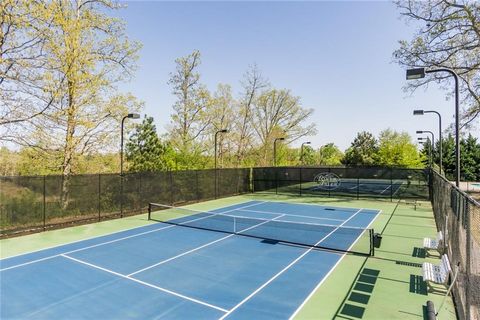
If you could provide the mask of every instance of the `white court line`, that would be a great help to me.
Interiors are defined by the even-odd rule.
[[[142,272],[171,261],[199,250],[216,243],[241,233],[257,227],[264,224],[275,220],[275,219],[283,217],[285,215],[281,215],[279,216],[274,218],[244,229],[243,229],[236,233],[231,234],[216,240],[210,242],[203,245],[182,253],[175,256],[159,262],[150,266],[144,268],[129,274],[126,276],[131,276]]]
[[[105,245],[124,240],[135,237],[162,230],[171,228],[176,225],[169,225],[167,226],[132,235],[112,240],[81,248],[54,255],[20,264],[5,268],[1,269],[0,268],[0,272],[34,263],[43,261],[57,257],[63,254],[69,254],[89,249]],[[193,220],[188,221],[190,222],[206,218],[208,217],[203,217]]]
[[[391,188],[391,185],[387,186],[380,194],[382,194],[390,188]]]
[[[304,306],[314,294],[318,289],[326,280],[329,276],[335,269],[340,263],[346,255],[346,253],[344,253],[341,257],[336,263],[329,271],[321,280],[317,285],[310,293],[307,297],[302,303],[289,318],[289,320],[292,320]],[[351,249],[358,241],[366,230],[368,230],[371,225],[375,220],[379,214],[381,214],[382,210],[379,210],[376,215],[374,219],[369,223],[365,230],[355,241],[349,248],[347,251]]]
[[[24,263],[11,266],[6,268],[0,269],[0,272],[31,264],[43,261],[57,257],[63,254],[69,254],[97,247],[135,237],[154,232],[176,227],[176,226],[192,222],[204,219],[211,217],[212,216],[207,216],[187,221],[180,223],[177,225],[171,225],[140,233],[116,239],[110,241],[104,242],[89,246],[73,250],[54,255],[34,260]],[[249,207],[263,203],[264,202],[256,203],[241,207],[239,208],[244,208]],[[223,212],[226,213],[235,211],[238,209],[233,209]],[[201,212],[204,213],[209,213],[207,212]],[[210,213],[213,215],[214,213]]]
[[[398,186],[394,193],[391,195],[393,196],[397,195],[396,194],[401,188],[403,184],[399,185],[401,186]]]
[[[277,220],[275,221],[287,223],[291,225],[302,225],[311,226],[326,227],[330,227],[335,228],[339,226],[340,225],[326,224],[313,223],[305,222],[301,222],[293,220],[287,220],[281,219],[283,220]],[[363,228],[349,227],[343,227],[346,229],[362,229],[363,231]]]
[[[303,215],[291,214],[284,214],[287,216],[301,217],[315,219],[325,220],[340,221],[345,221],[341,219],[326,218],[318,217],[307,216]],[[237,210],[243,212],[264,213],[266,214],[277,215],[281,213],[278,213],[268,211],[254,210],[248,210],[240,209],[242,210]]]
[[[356,212],[359,208],[349,207],[331,206],[322,204],[310,203],[296,202],[296,199],[285,199],[281,201],[265,201],[263,202],[271,203],[275,203],[301,205],[313,206],[323,208],[332,208],[336,210],[339,209],[344,209],[349,210],[349,214],[351,212]]]
[[[235,235],[236,234],[231,234],[214,241],[212,241],[203,245],[182,253],[167,259],[161,261],[155,264],[151,265],[139,270],[133,272],[127,275],[128,276],[132,276],[134,275],[150,269],[166,263],[181,257],[189,254],[216,243],[231,237]]]
[[[152,284],[133,278],[127,275],[124,275],[114,271],[92,264],[85,261],[81,260],[68,256],[64,254],[59,255],[65,258],[76,262],[82,264],[92,267],[117,276],[126,279],[136,282],[141,284],[161,291],[196,303],[224,312],[227,312],[227,310],[199,300],[186,296],[164,288],[156,286]]]
[[[239,303],[236,305],[220,318],[218,320],[223,320],[229,315],[250,299],[269,284],[281,275],[310,252],[314,249],[314,246],[317,246],[326,239],[337,230],[347,222],[357,215],[357,214],[364,209],[360,209],[354,214],[340,225],[321,239],[312,247],[307,250],[284,268],[263,284],[254,291]]]

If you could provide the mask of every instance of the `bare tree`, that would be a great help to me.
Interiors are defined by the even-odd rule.
[[[255,101],[255,105],[252,116],[252,126],[259,141],[262,152],[262,160],[264,165],[268,164],[271,147],[275,138],[282,136],[286,137],[288,142],[292,142],[304,136],[310,135],[314,135],[316,132],[315,124],[306,124],[307,120],[313,112],[313,109],[306,109],[301,106],[299,97],[294,96],[287,90],[270,89],[262,93]]]
[[[242,81],[243,93],[237,106],[238,110],[235,125],[235,132],[234,136],[236,147],[236,162],[237,166],[242,165],[248,153],[254,145],[254,131],[252,125],[253,106],[256,99],[261,93],[261,91],[268,87],[269,85],[268,81],[263,78],[260,71],[256,65],[252,65],[247,71],[244,76],[244,80]]]
[[[412,21],[420,25],[411,41],[401,40],[399,49],[394,52],[394,60],[402,66],[411,67],[445,67],[453,69],[459,76],[461,80],[461,97],[464,108],[463,121],[464,126],[472,123],[478,116],[480,112],[480,3],[475,1],[451,1],[441,0],[419,1],[411,0],[407,1],[396,1],[396,5],[401,11],[402,16],[408,21]],[[410,91],[429,84],[431,82],[439,82],[445,90],[452,92],[448,74],[438,73],[433,75],[414,82],[408,82],[406,90]]]
[[[13,124],[26,121],[43,114],[46,110],[52,106],[54,100],[59,94],[59,87],[45,89],[45,81],[44,74],[50,70],[45,63],[47,56],[45,49],[46,35],[42,30],[51,25],[51,17],[40,17],[31,11],[44,5],[36,1],[16,0],[5,0],[0,3],[0,123],[3,134],[14,129]]]
[[[218,156],[222,165],[223,163],[224,157],[232,147],[233,141],[232,136],[236,133],[232,130],[237,116],[235,113],[237,109],[236,105],[237,103],[233,97],[231,87],[230,85],[223,84],[219,84],[212,97],[211,106],[209,110],[211,122],[209,129],[209,145],[212,146],[210,150],[214,149],[214,136],[217,131],[224,129],[229,130],[228,134],[222,134],[218,136]]]
[[[212,100],[208,91],[200,82],[200,75],[197,70],[201,62],[201,56],[198,50],[184,57],[176,59],[176,69],[171,75],[169,82],[173,89],[173,94],[178,97],[173,107],[174,112],[171,116],[171,123],[169,127],[169,134],[175,148],[179,152],[185,156],[189,154],[197,154],[204,151],[202,144],[206,130],[210,124],[210,115],[207,111],[211,104]]]

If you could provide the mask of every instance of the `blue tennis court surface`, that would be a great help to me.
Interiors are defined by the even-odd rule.
[[[159,222],[150,225],[18,256],[0,260],[0,286],[2,295],[0,317],[4,319],[253,319],[289,319],[343,257],[344,253],[263,240],[253,237],[191,228]],[[343,208],[276,202],[251,201],[210,211],[212,213],[262,219],[286,227],[291,223],[309,226],[323,224],[327,225],[317,236],[315,244],[347,250],[358,244],[363,232],[345,233],[342,228],[367,229],[380,212],[376,210]],[[192,215],[186,223],[198,219],[209,220],[206,216]],[[250,225],[243,230],[256,230],[257,226]],[[290,233],[288,229],[282,231],[285,237]]]
[[[321,192],[328,191],[340,193],[355,193],[359,192],[363,194],[368,194],[381,196],[385,196],[394,195],[401,190],[402,187],[408,187],[407,183],[397,181],[381,183],[382,182],[360,181],[342,181],[339,185],[332,188],[326,188],[323,186],[314,185],[306,189],[312,191],[317,191]]]

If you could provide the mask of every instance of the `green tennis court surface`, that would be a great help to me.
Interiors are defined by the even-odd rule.
[[[346,318],[350,319],[421,318],[426,299],[439,304],[443,296],[426,292],[418,264],[427,260],[419,251],[423,237],[436,234],[431,210],[427,204],[416,210],[406,205],[387,202],[330,199],[256,196],[252,197],[236,197],[198,204],[178,212],[155,210],[152,218],[162,222],[148,221],[144,215],[73,228],[48,232],[2,241],[1,275],[2,279],[2,318],[64,318],[163,318],[246,318],[287,319],[291,317],[302,319]],[[361,240],[370,226],[383,233],[383,243],[372,258],[368,253],[370,242]],[[448,299],[446,307],[442,312],[443,318],[454,318],[452,302]],[[41,251],[31,252],[58,245],[64,245]],[[209,223],[220,218],[212,227]],[[361,251],[354,254],[342,251]],[[187,228],[178,224],[191,224]]]

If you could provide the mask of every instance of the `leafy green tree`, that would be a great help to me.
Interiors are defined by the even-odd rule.
[[[422,159],[421,162],[422,162],[424,167],[429,167],[431,164],[432,158],[431,160],[432,152],[434,155],[435,150],[432,150],[432,147],[430,138],[427,138],[426,140],[421,143],[420,142],[421,146],[420,155]],[[435,163],[435,157],[433,154],[433,163]]]
[[[81,174],[96,173],[118,173],[120,169],[120,158],[118,152],[111,152],[107,153],[97,153],[85,155],[79,157],[77,166],[75,171]]]
[[[300,164],[302,165],[311,166],[317,164],[317,158],[315,154],[315,150],[310,146],[309,145],[305,145],[303,151],[303,155],[300,155],[301,160]]]
[[[344,155],[340,149],[333,143],[328,143],[328,144],[321,146],[319,150],[318,164],[322,165],[331,166],[339,165],[341,164],[344,157]]]
[[[443,155],[443,167],[446,177],[450,179],[454,179],[455,169],[456,171],[455,144],[455,140],[452,134],[449,134],[449,135],[445,137],[444,135],[443,140],[442,149]]]
[[[128,162],[128,166],[129,170],[138,172],[143,171],[154,171],[167,170],[173,168],[175,164],[175,155],[171,146],[167,143],[162,143],[157,134],[155,125],[153,124],[154,118],[146,116],[142,123],[136,127],[134,132],[131,135],[126,145],[126,158]]]
[[[461,179],[468,181],[476,181],[480,180],[480,144],[478,140],[470,134],[467,138],[462,138],[460,142],[461,154]],[[453,180],[455,176],[456,168],[455,143],[454,136],[450,134],[443,139],[443,159],[444,171],[447,178]]]
[[[422,158],[419,153],[417,148],[413,143],[410,136],[404,132],[401,133],[388,129],[381,132],[379,136],[378,147],[375,157],[376,159],[376,164],[384,166],[406,167],[411,168],[422,167]]]
[[[137,54],[141,46],[127,37],[124,23],[119,19],[108,16],[121,7],[111,0],[87,0],[33,1],[18,0],[13,5],[13,15],[22,18],[17,27],[23,30],[16,38],[9,37],[17,54],[4,56],[2,51],[4,47],[0,48],[0,73],[8,72],[7,84],[0,80],[0,96],[5,97],[2,93],[18,92],[10,97],[12,102],[7,107],[11,116],[1,121],[22,120],[18,124],[21,128],[12,129],[15,134],[13,141],[22,146],[28,146],[50,166],[63,175],[61,199],[62,207],[67,208],[69,196],[70,175],[75,173],[80,157],[100,151],[109,150],[118,137],[118,124],[123,115],[130,111],[137,110],[142,106],[131,94],[118,92],[118,84],[130,78],[136,67]],[[30,44],[19,46],[31,33],[34,37]],[[30,105],[40,104],[28,112]],[[0,22],[7,16],[1,15]],[[5,30],[2,23],[1,34]],[[32,47],[36,53],[32,56]]]
[[[378,148],[378,143],[372,133],[364,131],[358,133],[351,145],[347,150],[344,157],[343,162],[346,165],[375,165],[375,156],[377,152]]]
[[[463,180],[470,181],[476,181],[480,180],[480,145],[477,139],[470,134],[467,138],[461,140],[461,176]]]
[[[5,147],[0,147],[0,176],[10,176],[17,175],[18,173],[18,164],[20,159],[20,155],[16,152],[12,151]]]

